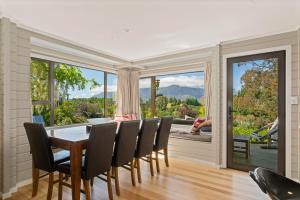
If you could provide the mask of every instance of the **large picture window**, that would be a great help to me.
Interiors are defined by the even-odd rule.
[[[33,108],[33,115],[43,120],[46,126],[55,125],[65,125],[77,123],[86,123],[99,118],[110,117],[114,117],[115,107],[115,96],[117,77],[116,75],[97,70],[79,67],[62,63],[57,63],[50,61],[45,61],[36,59],[32,59],[31,68],[31,89]]]
[[[148,78],[144,78],[140,80],[140,96],[141,100],[142,116],[146,118],[152,116],[162,117],[163,116],[171,116],[182,119],[188,118],[205,117],[204,96],[204,72],[200,71],[198,72],[192,72],[186,73],[165,75]]]

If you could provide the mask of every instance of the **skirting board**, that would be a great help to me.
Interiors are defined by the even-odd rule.
[[[18,182],[15,187],[11,188],[9,192],[1,194],[0,192],[0,198],[1,196],[3,200],[11,197],[13,193],[17,192],[18,188],[19,188],[32,183],[32,178],[22,181]]]
[[[194,158],[187,157],[175,155],[169,155],[169,157],[175,158],[183,160],[191,161],[195,162],[199,164],[202,164],[210,166],[216,168],[221,168],[221,165],[219,165],[213,162],[202,160]]]

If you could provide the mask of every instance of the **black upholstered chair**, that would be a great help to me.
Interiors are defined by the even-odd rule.
[[[116,191],[117,195],[120,195],[119,182],[118,168],[120,167],[124,167],[125,169],[129,169],[131,172],[132,185],[135,186],[134,159],[134,155],[136,146],[137,138],[139,131],[140,124],[140,120],[135,120],[133,121],[125,121],[121,122],[116,138],[115,145],[112,162],[112,167],[113,176],[115,179],[115,183]],[[130,168],[128,165],[130,162]]]
[[[294,181],[269,170],[264,168],[259,167],[254,170],[255,171],[250,171],[249,174],[252,179],[256,182],[262,191],[263,192],[269,195],[269,197],[273,200],[293,200],[300,199],[300,184]]]
[[[142,126],[140,131],[138,137],[137,145],[135,153],[135,161],[137,168],[138,180],[140,184],[141,182],[141,178],[140,159],[141,159],[150,163],[150,168],[151,176],[153,176],[154,175],[153,168],[152,156],[153,146],[156,130],[157,132],[158,124],[158,119],[144,119],[142,123]],[[148,159],[143,159],[146,157]]]
[[[111,168],[113,149],[116,133],[117,123],[105,123],[107,124],[92,125],[90,133],[86,151],[82,159],[82,168],[81,177],[83,181],[85,191],[86,199],[90,200],[90,184],[89,182],[92,178],[97,177],[107,182],[109,198],[111,200],[113,199],[111,181]],[[69,175],[70,175],[70,161],[69,161],[58,164],[57,168],[59,172],[59,190],[58,195],[59,199],[62,199],[62,186],[64,185],[70,187],[72,186],[67,183],[63,182],[63,173]],[[107,177],[106,179],[99,175],[106,175]]]
[[[158,155],[162,149],[165,161],[166,166],[169,167],[168,150],[168,144],[170,131],[173,121],[173,117],[162,117],[160,122],[158,130],[156,136],[154,145],[153,150],[155,152],[155,156],[157,172],[159,173],[160,171]]]
[[[57,169],[57,165],[62,162],[69,160],[70,152],[63,150],[56,153],[52,153],[51,145],[47,133],[42,124],[35,123],[31,123],[27,122],[29,123],[24,123],[24,125],[29,142],[33,161],[32,174],[33,183],[32,184],[33,187],[32,192],[32,197],[36,196],[38,189],[39,179],[46,175],[40,177],[39,170],[42,170],[48,172],[49,178],[48,190],[47,199],[50,200],[52,196],[53,184],[58,181],[54,181],[54,173]]]

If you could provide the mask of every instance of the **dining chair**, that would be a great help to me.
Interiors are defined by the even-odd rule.
[[[112,161],[112,169],[113,177],[115,180],[116,193],[119,197],[120,193],[119,180],[118,170],[120,166],[131,171],[131,177],[132,185],[135,186],[135,175],[134,168],[135,170],[134,157],[135,151],[138,133],[139,133],[140,121],[141,120],[133,120],[131,121],[125,121],[121,122],[119,128],[118,133],[116,137],[114,151]],[[130,162],[130,167],[129,165]]]
[[[137,167],[138,181],[140,184],[141,182],[141,174],[140,159],[144,160],[150,164],[150,170],[151,176],[154,176],[153,166],[152,157],[153,146],[155,134],[157,130],[158,126],[158,119],[144,119],[142,123],[142,126],[140,131],[139,132],[136,150],[135,153],[135,162]]]
[[[168,145],[169,137],[170,132],[173,121],[173,117],[162,117],[160,121],[159,127],[156,134],[155,141],[153,149],[154,153],[155,151],[155,156],[154,160],[156,161],[156,167],[158,174],[160,171],[158,155],[162,149],[166,166],[169,167],[168,149]]]
[[[300,183],[293,180],[283,176],[268,169],[260,167],[259,167],[249,172],[249,176],[255,181],[261,190],[263,192],[269,196],[272,200],[293,200],[300,199]]]
[[[111,168],[113,149],[116,133],[117,123],[107,123],[103,124],[93,125],[89,134],[89,137],[85,154],[82,158],[81,177],[83,182],[86,200],[91,200],[90,180],[95,177],[98,177],[102,180],[106,181],[108,190],[109,199],[112,200],[113,198],[111,182]],[[63,181],[63,174],[70,175],[70,160],[65,162],[61,163],[56,167],[59,172],[59,178],[58,199],[61,200],[62,198],[62,187],[65,186],[70,187],[73,186]],[[107,176],[106,178],[102,176],[101,175]]]
[[[38,189],[39,179],[49,174],[49,182],[48,187],[47,200],[49,200],[52,198],[53,184],[59,182],[54,180],[54,173],[57,169],[58,164],[69,160],[70,156],[70,151],[63,150],[53,153],[49,139],[46,131],[43,124],[26,122],[24,125],[28,139],[32,156],[33,165],[32,168],[32,197],[36,196]],[[40,177],[39,170],[47,171],[48,173]]]

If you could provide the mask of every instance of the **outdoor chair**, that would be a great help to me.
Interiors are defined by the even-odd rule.
[[[267,125],[255,131],[250,134],[251,137],[256,139],[257,140],[262,142],[267,139],[268,143],[268,148],[272,147],[271,146],[271,142],[274,141],[278,141],[278,117],[274,122]],[[268,129],[268,132],[264,135],[263,136],[259,135],[259,131],[260,132],[264,130],[265,130]]]
[[[273,200],[292,200],[300,199],[300,184],[292,180],[278,174],[267,169],[259,167],[254,170],[249,172],[249,176],[253,179],[264,193],[269,195],[269,197]]]
[[[32,122],[34,123],[43,124],[41,125],[45,126],[45,122],[43,116],[41,115],[33,115],[32,118]]]

